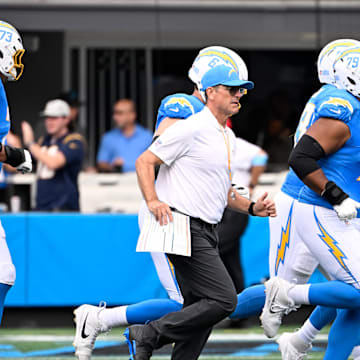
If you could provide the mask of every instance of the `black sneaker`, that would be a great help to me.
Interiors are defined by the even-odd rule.
[[[124,333],[125,338],[128,345],[130,356],[129,360],[147,360],[151,358],[152,354],[152,350],[149,346],[142,342],[142,337],[143,333],[144,325],[135,325],[127,328]]]

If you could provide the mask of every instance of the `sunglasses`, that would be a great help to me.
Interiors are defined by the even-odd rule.
[[[229,95],[235,96],[239,91],[241,95],[246,95],[247,93],[247,89],[239,86],[230,86],[220,85],[224,88],[231,94]]]

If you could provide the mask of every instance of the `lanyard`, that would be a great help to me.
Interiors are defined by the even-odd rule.
[[[232,182],[232,178],[231,163],[231,156],[230,145],[230,141],[228,132],[227,132],[220,126],[222,133],[226,146],[227,149],[228,163],[229,176],[230,182]],[[226,133],[227,136],[225,136],[225,131]]]

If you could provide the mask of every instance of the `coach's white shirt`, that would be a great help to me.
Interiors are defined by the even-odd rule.
[[[235,136],[231,129],[222,127],[209,109],[205,107],[202,111],[190,117],[185,121],[179,121],[169,128],[150,146],[149,150],[164,162],[160,169],[156,184],[156,191],[160,200],[186,214],[214,224],[220,221],[227,203],[228,192],[231,186],[228,161],[227,141],[229,145],[231,162],[235,152]]]

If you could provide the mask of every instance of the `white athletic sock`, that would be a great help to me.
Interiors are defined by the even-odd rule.
[[[309,299],[309,292],[310,284],[306,284],[302,285],[296,285],[289,290],[288,295],[294,301],[296,305],[310,304]]]
[[[123,326],[128,325],[127,319],[126,316],[126,310],[127,306],[118,306],[120,307],[116,307],[102,310],[99,315],[99,319],[103,326],[107,327],[105,328],[110,328],[118,326]]]
[[[319,330],[313,326],[313,325],[308,318],[306,321],[300,329],[296,332],[297,336],[301,338],[302,341],[309,345],[312,343],[316,336],[319,332]]]

